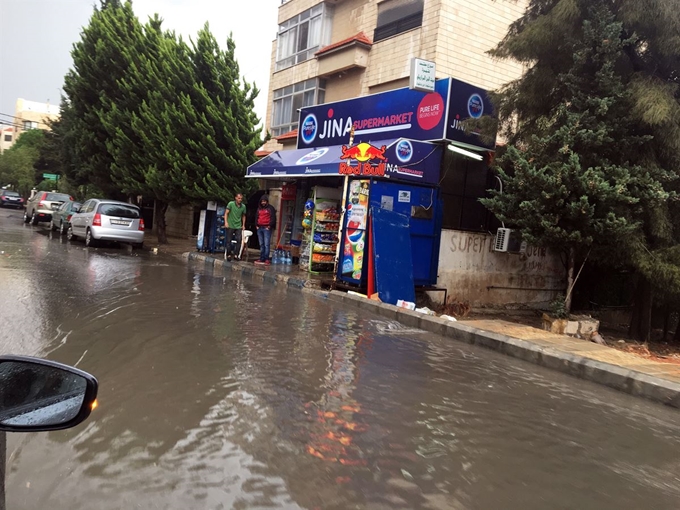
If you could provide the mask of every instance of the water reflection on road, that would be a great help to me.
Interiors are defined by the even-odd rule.
[[[101,405],[87,423],[73,430],[9,437],[8,509],[205,509],[256,508],[600,509],[677,508],[680,497],[680,429],[677,412],[485,351],[417,331],[404,330],[370,314],[328,303],[325,299],[255,281],[230,279],[212,268],[118,248],[87,250],[0,215],[0,300],[3,322],[0,345],[4,351],[41,355],[73,364],[98,375]]]

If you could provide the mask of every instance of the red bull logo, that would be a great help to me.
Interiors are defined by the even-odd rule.
[[[386,146],[384,145],[379,148],[375,147],[368,143],[363,142],[353,146],[348,147],[343,145],[342,148],[343,155],[342,153],[341,159],[353,159],[360,162],[364,162],[372,160],[386,161],[384,154],[386,150]]]
[[[346,163],[340,163],[339,172],[342,175],[384,176],[386,168],[386,158],[384,154],[386,150],[385,144],[379,148],[367,143],[363,142],[351,147],[343,145],[341,149],[343,154],[339,158],[349,161]],[[349,164],[351,160],[358,161],[356,165]],[[374,160],[377,164],[373,164]]]

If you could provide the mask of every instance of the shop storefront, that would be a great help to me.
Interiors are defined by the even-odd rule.
[[[487,157],[494,144],[484,144],[476,134],[466,134],[460,122],[490,113],[490,106],[483,90],[453,79],[436,81],[434,91],[428,93],[405,88],[339,102],[301,109],[297,149],[275,152],[247,168],[247,177],[261,179],[264,187],[281,189],[279,233],[273,246],[292,251],[303,270],[328,273],[338,281],[364,289],[374,287],[390,301],[412,297],[414,286],[434,286],[437,282],[443,207],[440,190],[443,156],[446,148],[475,159]]]

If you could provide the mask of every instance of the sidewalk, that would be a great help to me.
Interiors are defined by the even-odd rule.
[[[221,254],[208,254],[195,252],[195,242],[189,251],[182,252],[181,256],[184,260],[200,262],[273,283],[277,283],[315,293],[330,300],[370,311],[390,320],[395,320],[408,327],[418,328],[459,341],[492,349],[501,353],[603,385],[636,396],[641,397],[680,409],[680,366],[646,359],[605,346],[563,335],[558,335],[529,326],[498,320],[466,320],[454,321],[409,310],[338,291],[321,291],[321,280],[328,278],[298,270],[295,266],[275,265],[264,267],[245,262],[226,262]],[[189,243],[176,243],[170,250],[161,248],[160,252],[171,253],[182,246],[189,247]]]

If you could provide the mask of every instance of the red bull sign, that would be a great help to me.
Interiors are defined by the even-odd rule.
[[[342,154],[339,158],[348,162],[341,162],[339,166],[339,174],[344,175],[369,176],[385,177],[386,169],[386,160],[385,153],[387,146],[383,145],[379,148],[368,143],[363,142],[353,146],[342,145]],[[355,165],[350,164],[352,160],[356,161]]]
[[[372,177],[436,185],[439,181],[442,147],[430,143],[404,139],[396,140],[380,140],[372,143],[362,140],[353,145],[344,145],[307,149],[277,151],[250,166],[247,171],[247,177],[274,177],[279,178],[323,175]]]

